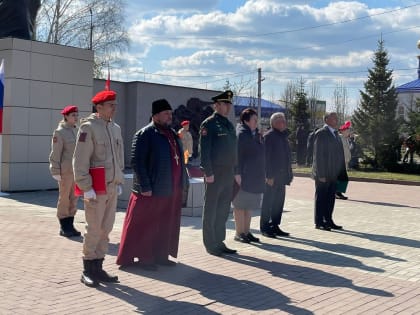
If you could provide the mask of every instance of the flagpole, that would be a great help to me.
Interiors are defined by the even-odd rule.
[[[3,196],[8,196],[9,194],[1,191],[2,187],[2,169],[3,165],[2,160],[2,150],[3,124],[3,111],[4,91],[4,59],[1,60],[0,69],[0,90],[1,88],[0,95],[1,99],[0,100],[0,109],[1,113],[0,118],[1,119],[0,124],[0,197]]]

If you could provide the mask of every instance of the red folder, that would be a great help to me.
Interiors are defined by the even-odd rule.
[[[97,195],[103,195],[107,194],[106,187],[105,172],[105,168],[103,167],[95,167],[89,169],[89,174],[91,175],[92,179],[92,187]],[[75,184],[75,195],[78,196],[83,196],[84,192]]]

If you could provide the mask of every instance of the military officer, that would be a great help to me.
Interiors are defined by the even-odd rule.
[[[219,256],[225,253],[231,254],[236,252],[236,250],[230,249],[224,244],[226,233],[226,223],[229,214],[234,180],[234,169],[237,161],[236,132],[234,127],[227,117],[232,107],[232,98],[233,94],[230,90],[213,97],[215,112],[202,123],[200,129],[200,144],[201,162],[200,166],[205,175],[205,193],[203,211],[203,239],[204,245],[208,253],[214,255]]]
[[[81,282],[90,287],[98,286],[99,282],[118,282],[118,277],[110,275],[102,269],[104,257],[108,249],[109,235],[114,225],[117,202],[117,195],[122,193],[122,185],[124,178],[123,171],[124,167],[123,144],[120,127],[112,119],[116,109],[116,93],[111,90],[104,90],[95,95],[92,99],[96,112],[81,121],[75,150],[73,158],[73,166],[75,181],[78,186],[83,192],[86,223],[86,231],[83,244],[83,262],[84,270],[81,277]],[[91,175],[90,168],[104,167],[106,191],[96,192],[92,185],[95,180]]]
[[[59,190],[59,195],[57,205],[57,215],[60,225],[59,235],[66,237],[77,237],[82,234],[74,228],[74,217],[77,211],[77,198],[74,193],[74,181],[72,165],[72,158],[75,147],[77,132],[76,125],[78,121],[78,107],[73,105],[67,105],[61,112],[63,119],[58,123],[58,127],[53,134],[51,146],[51,152],[49,156],[49,167],[52,177],[58,182]]]

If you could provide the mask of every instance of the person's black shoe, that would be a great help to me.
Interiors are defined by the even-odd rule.
[[[345,196],[341,193],[341,192],[336,192],[336,199],[346,200],[349,198]]]
[[[97,278],[96,277],[96,272],[97,268],[96,261],[94,260],[83,260],[83,266],[84,268],[80,281],[84,284],[89,287],[95,287],[99,286],[99,283]]]
[[[250,243],[250,238],[249,240],[248,236],[243,233],[239,235],[236,235],[234,236],[234,240],[239,242],[246,243]]]
[[[276,238],[276,235],[271,231],[261,231],[261,234],[266,237],[271,238]]]
[[[330,229],[341,229],[339,230],[343,229],[343,226],[337,225],[334,223],[333,223],[329,225]]]
[[[290,235],[290,233],[285,232],[281,230],[278,226],[274,226],[273,229],[274,234],[278,236],[282,236],[286,237]]]
[[[220,249],[222,252],[223,253],[229,254],[233,254],[237,253],[237,250],[228,248],[223,242],[220,247]]]
[[[328,226],[324,224],[322,225],[315,225],[315,228],[318,229],[327,231],[331,231],[331,228]]]
[[[259,243],[260,242],[259,238],[256,237],[249,232],[247,235],[246,235],[250,242],[255,242]]]
[[[103,258],[101,259],[96,259],[92,261],[96,264],[95,275],[96,279],[101,282],[116,283],[118,283],[118,276],[109,274],[104,270],[103,269],[103,263],[104,259]]]

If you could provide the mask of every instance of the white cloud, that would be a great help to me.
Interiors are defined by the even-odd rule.
[[[274,83],[306,76],[332,87],[338,80],[363,88],[363,72],[372,67],[372,56],[377,47],[377,41],[382,35],[391,60],[390,66],[395,69],[417,67],[415,56],[418,52],[415,46],[420,34],[420,25],[417,21],[420,13],[420,6],[414,6],[408,9],[387,13],[387,11],[400,9],[396,6],[390,7],[391,1],[382,8],[370,8],[366,1],[334,1],[323,7],[315,7],[303,1],[250,0],[231,14],[212,10],[218,1],[208,1],[188,7],[193,1],[181,1],[175,6],[164,6],[162,11],[154,10],[149,4],[150,16],[145,15],[129,28],[129,33],[133,44],[131,52],[135,54],[135,58],[129,62],[135,67],[136,61],[145,61],[151,72],[161,74],[152,78],[166,82],[172,81],[170,75],[174,75],[174,81],[180,81],[175,75],[192,76],[182,82],[200,84],[214,80],[218,74],[247,73],[254,74],[259,66],[268,73],[282,72],[287,74],[278,79],[272,74],[268,75]],[[395,78],[402,79],[404,74],[395,70]],[[169,1],[155,1],[154,5],[169,3]],[[269,89],[270,82],[268,78],[264,84]],[[411,70],[415,79],[417,71]],[[139,9],[144,4],[136,4]]]

